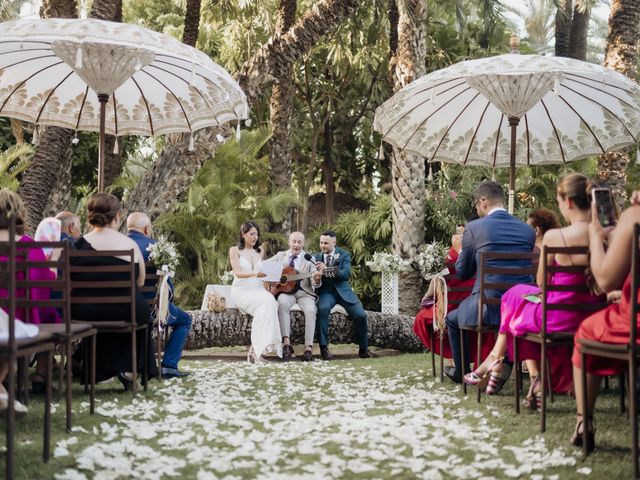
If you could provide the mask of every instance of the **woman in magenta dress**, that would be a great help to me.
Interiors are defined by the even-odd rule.
[[[592,208],[592,221],[589,225],[590,264],[592,273],[599,287],[606,292],[613,292],[622,289],[619,303],[614,303],[584,320],[576,332],[574,352],[572,358],[577,410],[576,426],[570,442],[574,445],[582,447],[583,427],[588,429],[588,450],[595,448],[594,437],[593,411],[603,376],[618,374],[626,370],[628,363],[607,358],[586,356],[586,365],[582,366],[579,341],[583,339],[621,345],[629,342],[631,310],[631,249],[634,225],[640,222],[640,192],[634,192],[631,199],[632,206],[623,212],[615,228],[604,229],[599,222],[596,209]],[[587,412],[582,411],[582,387],[581,382],[582,368],[587,369]],[[604,243],[606,239],[609,245],[605,252]],[[640,315],[636,321],[640,329]]]
[[[537,333],[541,330],[542,308],[540,303],[533,303],[523,297],[527,295],[540,295],[540,289],[544,282],[542,261],[546,260],[541,258],[538,266],[537,279],[538,286],[526,285],[516,285],[503,295],[501,303],[501,322],[498,339],[491,354],[479,368],[465,376],[465,382],[474,385],[487,382],[487,394],[497,393],[506,380],[500,374],[505,353],[513,347],[513,335],[520,335],[526,333]],[[550,230],[544,235],[542,246],[558,247],[565,246],[589,246],[588,227],[590,216],[589,178],[581,174],[571,174],[562,178],[558,184],[557,199],[560,212],[569,225],[563,228]],[[539,401],[540,384],[539,375],[539,346],[531,342],[522,342],[521,358],[525,358],[531,379],[531,386],[525,401],[526,406],[537,408]],[[547,332],[571,332],[576,330],[588,313],[567,311],[548,311],[547,316]],[[602,296],[589,293],[561,292],[548,292],[547,302],[552,303],[597,303],[603,300]],[[588,267],[588,257],[584,255],[557,255],[546,258],[548,264],[580,266]],[[571,285],[588,283],[584,273],[556,273],[552,280],[554,284]],[[563,374],[557,369],[551,377]],[[557,362],[556,366],[562,366],[562,362]]]
[[[16,218],[16,235],[18,243],[17,247],[19,250],[19,243],[34,242],[31,238],[24,234],[27,216],[27,211],[21,198],[14,192],[7,189],[0,189],[0,241],[9,241],[7,217],[13,214]],[[47,323],[57,323],[62,322],[54,308],[31,308],[27,311],[23,308],[16,308],[16,318],[28,323],[36,324]],[[37,280],[46,281],[55,280],[55,273],[47,268],[31,268],[28,273],[31,280]],[[33,378],[34,391],[39,392],[44,391],[44,383],[45,363],[38,358],[36,373]],[[49,299],[52,291],[48,288],[31,288],[29,292],[30,298],[38,300]],[[29,261],[47,261],[44,252],[40,249],[27,249],[27,257]],[[8,365],[4,361],[0,366],[0,382],[4,379],[8,371]],[[3,395],[7,394],[0,384],[0,410],[7,407]],[[9,290],[3,285],[0,289],[0,297],[7,298]],[[26,414],[26,409],[16,404],[16,412]],[[17,289],[17,297],[24,297],[25,293],[23,289]],[[24,273],[18,272],[17,277],[18,281],[24,279]],[[0,262],[7,262],[7,257],[0,256]]]

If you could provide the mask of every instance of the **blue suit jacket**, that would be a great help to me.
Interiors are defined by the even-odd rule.
[[[533,229],[528,225],[505,211],[498,211],[468,223],[465,227],[462,242],[462,250],[456,262],[456,275],[463,280],[471,278],[476,274],[479,268],[481,252],[520,252],[527,253],[532,252],[535,242],[535,234]],[[480,277],[477,276],[471,295],[460,304],[458,309],[449,313],[456,315],[459,324],[465,326],[477,325],[478,311],[478,295],[480,287]],[[492,282],[500,282],[507,281],[521,283],[529,283],[533,280],[530,275],[515,277],[511,275],[485,275],[485,281]],[[499,306],[487,306],[483,316],[483,324],[496,325],[500,323],[500,315]],[[526,267],[531,266],[530,260],[494,260],[492,266]],[[493,298],[500,298],[504,292],[497,290],[489,290],[486,295]]]
[[[338,267],[334,277],[323,277],[321,286],[316,289],[316,293],[320,295],[325,292],[336,293],[345,302],[349,304],[355,304],[360,301],[353,291],[348,281],[351,273],[351,262],[350,253],[343,249],[335,247],[333,266]],[[324,262],[324,254],[321,252],[314,255],[315,261]]]

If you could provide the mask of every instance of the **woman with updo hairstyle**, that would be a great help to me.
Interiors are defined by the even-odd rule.
[[[543,264],[582,267],[579,271],[554,273],[551,282],[555,285],[589,285],[590,276],[587,271],[589,260],[587,255],[554,254],[539,259],[535,285],[517,285],[506,291],[501,300],[501,320],[498,337],[491,353],[481,365],[464,377],[464,382],[473,385],[486,385],[486,394],[495,394],[502,388],[510,372],[503,363],[507,351],[512,359],[513,336],[540,332],[542,323],[542,303],[534,301],[541,295],[542,286],[545,282]],[[558,184],[556,198],[560,212],[569,226],[547,230],[542,240],[541,247],[589,247],[588,227],[591,213],[590,179],[582,174],[574,173],[562,177]],[[531,381],[529,390],[524,400],[525,406],[534,410],[539,408],[541,400],[539,345],[532,342],[521,341],[519,358],[526,361]],[[571,350],[560,347],[548,349],[552,370],[553,389],[558,392],[567,393],[572,390],[570,363]],[[547,315],[547,332],[575,332],[590,312],[559,310],[548,310]],[[604,296],[588,292],[554,290],[547,293],[547,303],[554,304],[570,303],[581,304],[599,303],[604,300]]]
[[[31,237],[25,234],[25,227],[27,223],[27,211],[23,202],[18,194],[3,187],[0,191],[0,242],[7,242],[9,238],[9,225],[10,217],[15,217],[17,249],[20,249],[20,244],[26,244],[34,241]],[[16,318],[31,324],[58,323],[62,321],[54,308],[36,307],[27,310],[20,307],[16,309]],[[44,377],[46,365],[44,354],[38,354],[35,374],[32,379],[33,392],[39,394],[44,393]],[[17,289],[16,293],[17,297],[24,297],[28,294],[29,298],[36,300],[47,300],[51,298],[51,292],[49,288],[36,287],[31,289],[27,292],[23,289]],[[49,268],[30,268],[28,272],[29,279],[36,281],[54,281],[56,276]],[[46,262],[46,256],[40,248],[30,248],[26,250],[27,261],[40,262]],[[0,412],[6,410],[8,403],[5,388],[0,384]],[[6,362],[1,362],[0,367],[0,383],[8,373]],[[24,415],[27,409],[17,401],[15,405],[17,415]],[[0,288],[0,297],[8,298],[8,290],[4,284]],[[17,281],[24,280],[24,272],[16,272]],[[0,262],[7,262],[9,258],[0,255]]]
[[[78,239],[75,243],[76,249],[81,251],[120,250],[133,250],[136,267],[135,320],[137,324],[151,323],[149,307],[139,288],[145,283],[145,268],[144,259],[136,242],[118,231],[122,214],[119,200],[113,195],[106,193],[97,193],[87,201],[87,214],[89,223],[93,226],[91,231]],[[96,381],[99,382],[117,376],[127,391],[132,387],[129,372],[131,365],[131,336],[127,333],[99,333],[97,337],[96,356]],[[79,290],[72,295],[97,297],[95,304],[78,304],[72,306],[72,315],[75,320],[108,321],[119,320],[130,321],[131,314],[129,304],[100,304],[99,297],[127,295],[119,289],[80,289]],[[108,257],[71,258],[73,265],[91,266],[120,265],[129,261],[129,257]],[[110,280],[128,280],[127,275],[122,273],[102,273],[98,275],[90,273],[74,273],[71,279],[77,281],[95,281],[106,277]],[[157,375],[157,368],[155,364],[153,344],[150,340],[151,328],[147,328],[149,338],[147,363],[150,377]],[[137,335],[137,364],[141,370],[144,363],[144,337]],[[79,351],[76,360],[82,361]]]
[[[265,274],[261,272],[262,261],[264,252],[260,246],[260,231],[258,225],[252,221],[246,221],[241,225],[237,245],[229,248],[229,256],[234,278],[231,288],[230,296],[235,305],[243,312],[252,316],[251,333],[251,346],[248,353],[247,360],[251,363],[264,363],[263,353],[274,352],[282,358],[282,339],[278,315],[278,304],[274,296],[265,288],[261,279]]]

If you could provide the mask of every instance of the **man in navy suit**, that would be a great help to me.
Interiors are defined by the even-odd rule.
[[[508,214],[504,208],[504,195],[501,185],[493,181],[485,181],[478,186],[473,194],[474,206],[480,218],[468,223],[465,227],[461,243],[453,247],[459,249],[459,255],[455,267],[457,276],[463,280],[472,278],[479,269],[481,252],[532,252],[535,241],[535,232],[530,226],[513,216]],[[464,351],[460,352],[460,326],[476,326],[478,319],[478,296],[480,289],[480,277],[477,276],[471,295],[461,302],[458,308],[448,313],[446,319],[450,344],[455,366],[445,368],[445,372],[449,378],[458,383],[462,381],[462,372],[467,373],[469,369],[468,348],[466,335],[462,336],[465,341]],[[500,325],[500,310],[498,305],[484,306],[482,325]],[[513,281],[519,283],[530,283],[533,279],[528,275],[518,278],[512,275],[486,275],[486,281]],[[504,265],[508,267],[526,267],[531,266],[530,260],[496,260],[494,266]],[[504,292],[499,290],[488,290],[485,294],[491,298],[500,298]],[[463,365],[460,365],[460,353],[464,355]]]
[[[178,307],[170,301],[168,310],[169,314],[167,320],[168,325],[172,328],[172,332],[166,345],[162,361],[161,375],[165,378],[182,377],[189,375],[190,373],[178,370],[178,363],[181,358],[184,345],[191,328],[192,320],[189,314]],[[152,226],[149,217],[143,213],[139,212],[133,212],[127,219],[127,236],[136,242],[140,249],[146,263],[150,257],[146,247],[157,242],[151,238],[152,232]],[[170,278],[169,286],[173,293],[173,284]]]
[[[348,282],[351,271],[351,261],[349,252],[336,247],[336,234],[332,231],[324,231],[320,237],[320,246],[321,252],[315,255],[317,269],[322,273],[328,267],[335,267],[335,274],[313,278],[321,283],[315,285],[318,298],[317,325],[321,356],[323,360],[329,360],[333,358],[328,348],[329,339],[328,332],[330,311],[337,304],[341,304],[355,323],[359,346],[359,358],[371,358],[375,356],[368,348],[368,336],[367,315]]]

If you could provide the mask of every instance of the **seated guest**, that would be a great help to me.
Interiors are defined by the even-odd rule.
[[[543,258],[539,261],[536,279],[538,286],[526,285],[517,285],[507,291],[502,297],[500,333],[491,353],[475,371],[465,375],[464,381],[469,384],[482,386],[489,379],[486,393],[491,394],[500,389],[504,381],[492,382],[490,378],[505,379],[501,372],[503,367],[502,363],[507,349],[512,349],[513,335],[540,332],[542,327],[542,305],[526,299],[527,295],[540,296],[540,291],[545,281],[543,274]],[[590,192],[591,184],[588,178],[581,174],[572,174],[564,177],[558,182],[557,199],[560,212],[570,226],[548,230],[544,236],[541,247],[587,247],[589,242],[587,226],[590,216],[591,197]],[[541,387],[539,373],[539,345],[529,342],[522,342],[520,358],[525,359],[531,379],[531,385],[528,393],[524,400],[525,406],[534,409],[539,408]],[[547,332],[574,332],[589,313],[585,312],[558,310],[549,310],[547,314]],[[547,303],[576,303],[583,304],[603,302],[602,295],[585,292],[552,291],[547,294]],[[549,356],[553,369],[552,378],[566,378],[570,376],[567,363],[569,352],[562,349],[549,348]],[[549,256],[546,260],[548,265],[577,266],[588,267],[588,257],[584,255],[558,255]],[[555,273],[551,281],[556,285],[583,285],[588,283],[585,271],[577,273]],[[571,387],[570,383],[563,388],[566,393]]]
[[[172,332],[166,345],[162,362],[161,371],[162,376],[166,378],[189,376],[189,373],[178,370],[178,363],[182,355],[183,348],[191,327],[192,321],[191,316],[186,312],[177,307],[173,302],[169,302],[167,323],[172,328]],[[144,258],[145,262],[149,261],[149,253],[147,249],[150,245],[155,244],[156,240],[151,239],[152,231],[152,226],[151,221],[148,216],[140,212],[134,212],[127,217],[127,236],[136,242]],[[169,286],[172,297],[174,289],[172,280],[169,278]]]
[[[27,212],[23,202],[16,192],[6,189],[0,189],[0,242],[9,240],[8,231],[8,215],[14,215],[16,219],[16,231],[18,243],[34,242],[32,238],[24,234],[25,226],[27,222]],[[16,318],[30,324],[53,323],[60,323],[61,319],[54,308],[38,308],[34,307],[28,309],[16,308]],[[44,378],[46,362],[44,360],[44,353],[37,356],[36,372],[32,379],[32,385],[34,393],[44,393]],[[30,268],[28,274],[30,280],[39,281],[50,281],[55,279],[55,273],[47,268]],[[28,297],[35,300],[45,300],[51,298],[51,290],[47,288],[35,287],[29,290]],[[27,261],[46,261],[46,257],[42,249],[27,249]],[[5,286],[0,286],[0,297],[7,298],[9,292]],[[21,289],[17,289],[17,297],[24,297],[26,293]],[[18,280],[24,280],[24,274],[20,271],[17,275]],[[7,262],[7,257],[0,257],[0,261]]]
[[[592,205],[589,229],[590,264],[592,274],[600,289],[606,292],[622,289],[621,297],[619,303],[614,303],[584,320],[576,332],[574,352],[572,358],[577,411],[576,425],[571,441],[573,445],[582,446],[582,436],[584,427],[588,430],[588,450],[595,448],[594,433],[593,412],[601,381],[604,376],[615,375],[627,370],[627,362],[588,356],[586,364],[582,366],[579,340],[584,339],[621,345],[629,342],[631,310],[631,248],[635,224],[640,222],[640,192],[634,192],[631,199],[632,206],[623,212],[615,228],[603,228],[600,223],[595,205]],[[587,369],[587,412],[582,410],[582,368]],[[636,321],[640,328],[640,315]],[[605,250],[605,241],[608,246]]]
[[[476,188],[473,195],[475,207],[480,218],[467,224],[464,230],[461,249],[455,267],[457,276],[463,280],[473,277],[479,269],[481,252],[496,252],[527,253],[533,250],[535,235],[533,229],[517,218],[507,213],[503,206],[504,194],[501,185],[492,181],[485,181]],[[448,313],[446,319],[451,349],[455,367],[446,367],[444,371],[447,376],[457,383],[461,383],[463,374],[469,371],[468,340],[464,335],[464,350],[460,353],[460,326],[471,327],[476,326],[478,321],[478,296],[480,292],[480,277],[477,276],[473,287],[472,294],[460,303],[458,308]],[[483,313],[483,325],[498,325],[500,321],[500,313],[497,305],[488,305]],[[530,282],[531,278],[527,275],[521,277],[498,275],[488,275],[486,279],[490,282],[512,281],[522,283]],[[492,263],[496,266],[517,267],[530,267],[530,261],[497,260]],[[504,292],[500,290],[488,290],[484,293],[491,298],[500,298]]]
[[[60,220],[61,224],[61,241],[65,241],[69,242],[71,247],[76,240],[82,236],[81,225],[79,217],[73,213],[68,211],[62,211],[55,216],[56,219]]]
[[[138,287],[143,286],[145,279],[145,267],[143,255],[135,242],[118,231],[121,215],[120,203],[115,196],[105,193],[97,193],[90,198],[87,205],[89,223],[93,228],[91,232],[79,238],[75,243],[76,250],[98,251],[103,250],[134,250],[134,260],[136,264],[137,285],[135,293],[135,320],[137,324],[150,323],[150,311],[147,303]],[[131,378],[125,373],[131,370],[131,336],[127,333],[99,333],[97,337],[96,364],[96,382],[117,376],[127,391],[131,386]],[[71,294],[76,295],[97,297],[95,304],[78,304],[72,306],[72,319],[77,320],[104,321],[122,320],[130,321],[131,310],[129,304],[100,304],[99,297],[119,295],[118,289],[83,289]],[[73,259],[75,264],[88,266],[119,265],[128,262],[128,258],[114,257],[98,257]],[[144,364],[144,338],[140,333],[137,337],[137,364],[141,372]],[[148,355],[147,359],[150,377],[157,375],[154,359],[153,343],[149,341]],[[87,273],[77,273],[72,275],[72,279],[78,281],[98,281],[95,274]],[[124,274],[116,273],[109,279],[119,279]],[[147,333],[150,339],[151,331],[149,327]],[[102,279],[109,274],[101,274]]]
[[[547,230],[560,228],[560,223],[555,213],[547,208],[539,208],[529,213],[527,220],[527,224],[533,228],[535,233],[535,246],[534,251],[540,251],[542,240]]]

